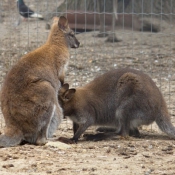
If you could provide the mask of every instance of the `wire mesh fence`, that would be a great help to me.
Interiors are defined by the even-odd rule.
[[[118,19],[116,19],[115,34],[119,42],[115,42],[114,38],[109,42],[106,41],[109,35],[113,34],[112,27],[112,19],[114,14],[113,9],[113,0],[25,0],[26,5],[44,17],[44,20],[34,19],[24,19],[19,14],[17,7],[16,0],[0,0],[0,76],[0,87],[8,70],[21,58],[21,56],[42,45],[47,39],[49,26],[52,22],[52,18],[63,14],[68,17],[70,27],[74,29],[81,44],[80,48],[74,50],[70,48],[71,57],[65,81],[74,87],[83,85],[90,81],[96,76],[105,72],[113,68],[129,67],[141,70],[149,74],[153,79],[161,90],[168,105],[170,114],[174,117],[175,113],[174,103],[175,101],[175,77],[174,73],[175,55],[175,49],[174,16],[175,14],[173,6],[174,0],[118,0],[118,7],[117,9]],[[4,126],[4,121],[1,113],[0,118],[0,127]],[[102,22],[99,18],[103,18],[103,27],[99,26]],[[100,1],[100,7],[97,6]]]

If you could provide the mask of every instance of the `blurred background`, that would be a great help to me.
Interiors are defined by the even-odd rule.
[[[76,49],[70,49],[71,57],[65,81],[69,83],[72,87],[82,86],[93,79],[97,76],[113,68],[129,67],[141,70],[150,75],[162,92],[168,105],[169,111],[172,117],[175,115],[175,1],[171,0],[23,0],[25,1],[18,0],[18,6],[16,0],[0,0],[0,88],[6,74],[9,70],[23,55],[40,46],[46,42],[50,27],[52,23],[52,17],[57,16],[64,15],[68,18],[70,27],[76,32],[78,38],[81,43],[80,48]],[[4,120],[0,111],[0,128],[4,127]]]

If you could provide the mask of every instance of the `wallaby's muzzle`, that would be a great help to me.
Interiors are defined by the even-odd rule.
[[[79,48],[80,42],[79,43],[78,39],[72,47],[73,48]]]

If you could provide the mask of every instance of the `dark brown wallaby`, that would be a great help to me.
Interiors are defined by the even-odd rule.
[[[127,136],[130,134],[139,135],[138,127],[142,125],[148,125],[155,121],[158,125],[160,129],[171,137],[175,139],[175,127],[172,125],[165,101],[160,91],[156,85],[149,76],[140,71],[132,69],[124,68],[126,69],[118,69],[110,71],[96,78],[91,82],[84,86],[76,89],[69,89],[69,84],[64,84],[60,90],[58,97],[63,110],[64,115],[69,117],[74,123],[73,127],[74,133],[72,140],[77,141],[80,136],[89,126],[93,125],[106,126],[116,128],[117,132],[123,136]]]
[[[73,31],[69,27],[67,19],[62,16],[59,18],[55,18],[47,41],[45,44],[33,51],[23,56],[9,72],[5,78],[1,93],[1,106],[5,121],[5,126],[6,124],[4,135],[0,135],[0,147],[5,147],[14,146],[20,144],[23,140],[33,144],[41,145],[46,143],[46,139],[52,136],[60,123],[63,116],[62,111],[58,103],[57,95],[59,89],[64,82],[64,78],[65,70],[69,60],[69,47],[74,48],[79,47],[79,42],[75,37]]]

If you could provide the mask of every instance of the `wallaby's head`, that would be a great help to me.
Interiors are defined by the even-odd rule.
[[[70,29],[67,18],[63,16],[59,16],[61,17],[54,17],[53,20],[52,29],[50,29],[54,32],[51,32],[52,36],[51,37],[55,40],[61,41],[60,40],[60,38],[57,38],[57,31],[58,29],[59,33],[58,37],[64,37],[66,42],[67,46],[71,48],[78,48],[80,44],[80,43],[75,36],[75,33]]]
[[[70,115],[68,114],[72,113],[74,101],[73,99],[75,95],[76,91],[76,89],[69,89],[69,84],[65,83],[60,89],[58,93],[58,99],[60,104],[63,109],[64,116],[65,115]]]
[[[75,95],[76,89],[72,88],[73,89],[69,89],[69,85],[70,84],[67,83],[63,84],[63,85],[60,89],[58,94],[58,98],[62,105],[70,101],[73,97]]]

